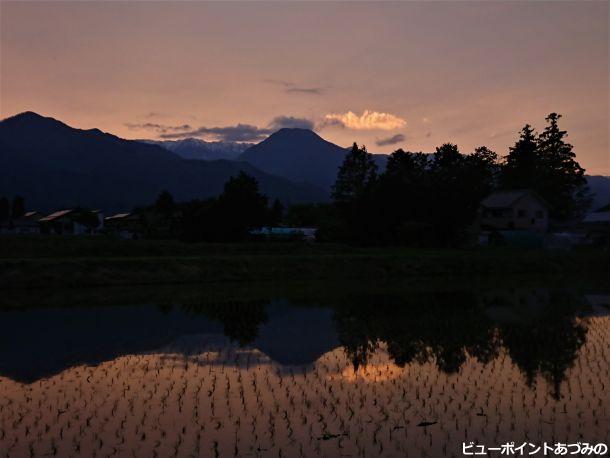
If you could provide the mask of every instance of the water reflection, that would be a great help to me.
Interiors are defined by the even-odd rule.
[[[21,307],[0,309],[0,456],[148,457],[193,456],[461,456],[461,442],[473,440],[492,445],[508,440],[609,442],[610,424],[610,318],[604,291],[590,297],[567,289],[533,287],[406,291],[384,287],[358,291],[348,288],[310,294],[258,292],[238,299],[196,294],[189,296],[172,295],[146,305]]]
[[[580,316],[587,313],[587,303],[580,297],[568,291],[537,289],[515,291],[493,291],[478,295],[473,292],[461,292],[420,295],[410,299],[396,296],[354,297],[345,305],[337,308],[336,317],[338,334],[352,361],[355,371],[361,365],[366,365],[369,355],[374,352],[377,343],[386,343],[389,355],[399,367],[412,362],[422,363],[433,361],[445,374],[457,373],[470,355],[485,365],[499,355],[501,347],[505,348],[513,361],[523,371],[529,386],[533,384],[537,375],[542,375],[553,385],[553,397],[560,399],[560,387],[567,369],[571,367],[585,341],[587,329]]]

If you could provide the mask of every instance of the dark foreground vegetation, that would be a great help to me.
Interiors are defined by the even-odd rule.
[[[191,244],[172,240],[120,240],[103,237],[77,237],[55,236],[40,237],[6,236],[0,238],[0,288],[62,287],[67,286],[190,283],[221,281],[271,281],[329,279],[383,279],[428,276],[461,277],[471,275],[541,274],[610,272],[610,253],[599,250],[574,250],[567,252],[556,252],[498,249],[422,249],[387,247],[355,247],[334,244],[276,243]]]

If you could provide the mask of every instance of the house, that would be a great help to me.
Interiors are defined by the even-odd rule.
[[[35,211],[31,211],[25,213],[22,217],[4,222],[0,225],[0,234],[40,234],[40,227],[39,220],[44,216]]]
[[[549,223],[549,212],[548,205],[542,198],[532,191],[528,190],[501,190],[491,194],[481,202],[479,212],[479,223],[482,231],[511,231],[516,230],[533,232],[543,234],[548,231]]]
[[[80,208],[60,210],[40,219],[39,222],[41,228],[41,232],[48,234],[77,235],[90,235],[98,232],[103,228],[104,220],[103,213],[99,210],[88,210]]]
[[[143,230],[140,215],[133,213],[119,213],[105,218],[104,222],[106,232],[124,239],[136,239],[142,234]]]
[[[600,208],[593,212],[587,214],[580,225],[582,229],[586,234],[591,243],[598,245],[608,245],[610,242],[610,203]]]

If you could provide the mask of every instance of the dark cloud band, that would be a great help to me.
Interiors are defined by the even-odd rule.
[[[376,145],[379,146],[384,146],[393,145],[402,142],[404,142],[406,138],[403,134],[396,134],[390,137],[379,139],[376,141]]]

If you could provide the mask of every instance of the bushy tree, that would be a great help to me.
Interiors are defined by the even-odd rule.
[[[510,189],[530,189],[536,192],[549,204],[551,217],[557,221],[566,221],[581,216],[587,209],[591,201],[584,170],[575,159],[572,145],[565,141],[567,132],[559,128],[558,122],[562,115],[551,113],[546,119],[548,125],[538,137],[529,124],[522,129],[519,139],[509,152],[502,169],[500,183],[503,188]]]
[[[371,155],[364,146],[360,147],[355,142],[339,169],[336,182],[332,190],[332,195],[336,213],[336,218],[321,229],[320,233],[331,239],[340,239],[358,243],[372,243],[371,228],[374,222],[372,193],[377,180],[377,167]]]
[[[231,178],[225,184],[223,192],[207,214],[208,218],[206,236],[207,240],[230,241],[237,241],[247,239],[250,230],[265,225],[268,219],[268,198],[259,192],[258,183],[256,179],[242,171],[238,175]]]
[[[533,128],[527,123],[520,132],[519,138],[513,147],[511,147],[503,165],[501,175],[501,187],[509,189],[537,189],[537,181],[540,179],[541,168],[540,153],[538,147],[538,143],[536,134]]]
[[[447,143],[437,148],[433,155],[408,152],[400,149],[390,155],[385,172],[371,180],[366,186],[362,184],[364,174],[345,173],[345,168],[339,173],[337,189],[349,189],[351,192],[343,192],[335,202],[340,220],[345,222],[346,232],[342,235],[346,241],[371,244],[407,244],[411,245],[454,244],[461,242],[467,233],[468,228],[474,221],[480,201],[493,190],[497,180],[497,154],[485,147],[479,147],[471,155],[463,155],[455,144]],[[360,180],[348,180],[344,177],[360,176]],[[352,181],[359,185],[345,186]]]
[[[198,242],[208,240],[215,240],[219,238],[218,236],[214,237],[212,236],[218,232],[216,229],[217,224],[214,219],[216,216],[215,211],[217,204],[217,199],[212,198],[204,200],[193,200],[180,205],[180,211],[181,215],[180,222],[180,233],[183,240],[191,242]]]
[[[163,190],[158,196],[154,206],[156,211],[165,216],[170,216],[175,212],[176,206],[172,194],[167,191],[168,190]]]
[[[421,244],[425,242],[422,238],[427,230],[427,215],[430,196],[429,192],[428,159],[426,154],[409,152],[399,149],[389,156],[385,172],[379,178],[375,191],[376,226],[375,237],[382,243],[403,243],[408,239],[415,244]]]
[[[572,145],[566,142],[567,132],[559,128],[558,122],[562,115],[551,113],[546,119],[548,124],[545,129],[540,135],[538,141],[538,148],[540,152],[541,168],[540,184],[538,190],[541,195],[551,206],[551,215],[558,220],[567,220],[581,216],[587,209],[592,201],[585,176],[585,171],[576,160]]]
[[[241,171],[237,176],[230,178],[225,184],[223,192],[218,198],[191,201],[180,205],[182,239],[194,242],[198,241],[225,242],[241,241],[247,239],[251,230],[269,224],[280,223],[283,207],[279,201],[274,202],[273,206],[269,209],[267,196],[260,193],[256,179]]]
[[[430,191],[432,198],[428,211],[429,221],[434,229],[436,240],[443,245],[460,243],[464,238],[468,226],[473,223],[480,201],[487,194],[486,183],[491,172],[486,170],[490,166],[489,162],[493,157],[490,151],[481,149],[470,156],[462,155],[456,144],[446,143],[437,148],[430,166],[430,178],[432,185]]]
[[[362,199],[372,187],[376,180],[377,176],[377,167],[371,154],[367,152],[366,147],[359,147],[355,142],[351,150],[346,156],[342,165],[340,166],[335,184],[332,191],[332,196],[336,203],[352,203]]]

